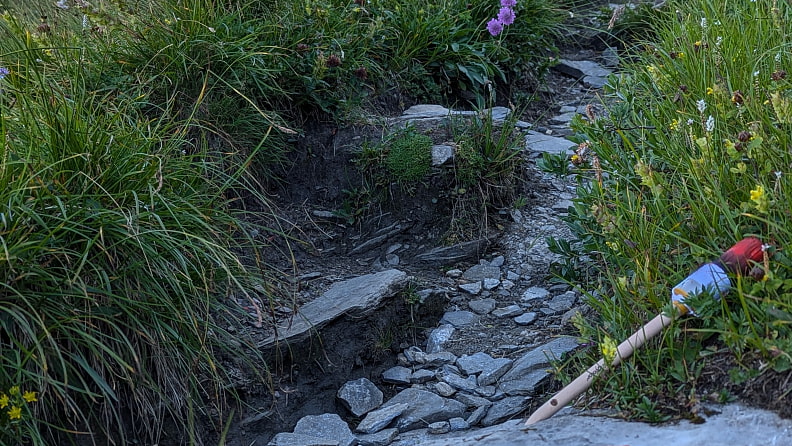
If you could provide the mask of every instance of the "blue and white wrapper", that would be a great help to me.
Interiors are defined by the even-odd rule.
[[[693,296],[705,291],[709,292],[713,298],[718,299],[731,288],[731,283],[725,270],[719,265],[713,263],[709,263],[700,267],[672,289],[671,294],[672,301],[683,305],[689,310],[691,314],[695,315],[695,312],[685,303],[685,299],[690,296]]]

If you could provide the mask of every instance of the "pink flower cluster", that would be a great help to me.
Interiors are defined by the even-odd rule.
[[[498,36],[503,31],[504,27],[513,24],[516,16],[513,7],[517,5],[517,0],[500,0],[501,7],[498,13],[497,17],[491,19],[487,24],[487,29],[492,36]]]

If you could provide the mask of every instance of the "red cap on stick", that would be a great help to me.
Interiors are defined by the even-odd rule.
[[[752,266],[750,262],[761,262],[763,259],[762,241],[755,237],[747,237],[737,243],[720,256],[717,262],[729,272],[737,274],[747,274]]]

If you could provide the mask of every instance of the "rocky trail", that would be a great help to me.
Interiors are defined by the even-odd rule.
[[[342,186],[329,181],[292,213],[301,238],[312,241],[297,250],[299,309],[281,308],[279,329],[260,333],[258,347],[272,355],[275,394],[248,389],[249,405],[242,422],[231,431],[228,444],[285,446],[362,445],[397,446],[479,444],[641,445],[680,444],[737,444],[784,444],[792,433],[792,424],[770,413],[735,405],[713,408],[715,415],[702,426],[685,422],[660,427],[622,421],[567,409],[553,418],[525,430],[521,421],[546,399],[548,391],[558,387],[553,378],[553,362],[582,347],[569,321],[588,312],[578,289],[551,281],[550,265],[559,258],[548,249],[547,237],[567,239],[572,236],[562,220],[574,196],[574,182],[541,172],[534,161],[544,153],[570,153],[577,145],[566,139],[572,116],[603,112],[598,90],[619,62],[612,48],[601,51],[576,51],[556,65],[545,93],[553,98],[549,111],[531,123],[519,121],[516,126],[523,132],[525,167],[530,186],[526,205],[500,216],[500,232],[452,246],[434,246],[432,221],[420,218],[433,212],[429,203],[412,211],[381,212],[376,222],[355,227],[324,206],[329,196],[338,196]],[[318,151],[305,158],[319,177],[344,170],[344,150],[364,139],[368,128],[335,129]],[[408,122],[422,129],[443,128],[450,116],[476,112],[450,109],[435,105],[416,105],[387,120],[393,128]],[[433,147],[433,163],[441,167],[454,152],[440,142]],[[494,120],[502,122],[510,110],[499,106],[492,110]],[[735,435],[751,439],[743,443]]]

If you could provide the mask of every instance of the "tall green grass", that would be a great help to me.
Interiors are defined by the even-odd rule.
[[[198,96],[186,109],[176,93],[160,98],[157,90],[136,86],[126,91],[100,84],[106,59],[94,58],[96,49],[66,42],[77,37],[65,31],[59,36],[30,32],[28,26],[8,15],[0,24],[0,64],[11,72],[0,81],[0,284],[0,392],[7,396],[17,389],[36,392],[36,402],[0,409],[1,444],[53,444],[56,438],[86,435],[94,441],[163,441],[163,426],[175,422],[170,442],[201,443],[201,422],[224,422],[231,382],[224,371],[258,355],[226,330],[249,318],[236,303],[240,300],[263,304],[272,297],[257,291],[273,287],[275,278],[255,259],[261,246],[249,234],[253,228],[230,201],[243,189],[256,194],[245,182],[242,165],[210,143],[212,135],[195,115],[203,104]],[[258,369],[259,378],[266,378],[266,369]],[[13,408],[25,409],[17,418]]]
[[[690,303],[701,317],[679,322],[666,336],[600,385],[613,396],[604,398],[647,419],[660,419],[679,410],[679,401],[692,401],[707,354],[703,346],[726,345],[742,365],[749,367],[757,357],[766,363],[763,373],[783,372],[791,368],[790,319],[792,299],[788,251],[792,237],[789,211],[791,154],[789,150],[792,96],[786,70],[790,67],[788,26],[792,13],[786,2],[735,1],[723,3],[703,0],[691,2],[669,2],[652,29],[653,40],[641,42],[632,48],[633,63],[610,82],[609,116],[587,123],[577,121],[578,138],[588,146],[581,174],[589,179],[581,184],[571,219],[581,250],[595,253],[601,296],[588,299],[600,314],[599,324],[580,323],[583,334],[595,341],[624,338],[656,313],[668,308],[670,289],[698,265],[714,258],[744,236],[755,235],[767,243],[767,262],[756,266],[753,277],[740,278],[733,293],[718,302],[704,295]],[[674,395],[675,400],[664,399],[662,395]]]

